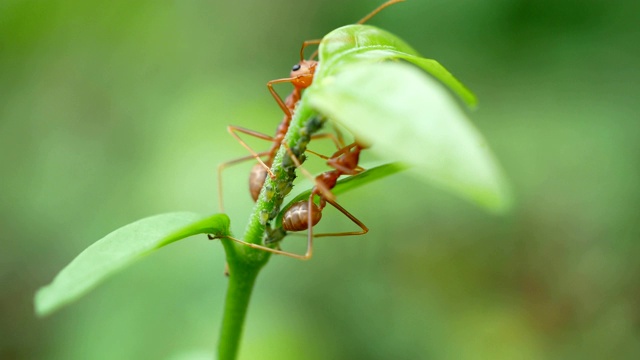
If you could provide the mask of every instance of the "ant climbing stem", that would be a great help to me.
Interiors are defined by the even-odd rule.
[[[365,170],[358,165],[360,152],[367,147],[357,141],[347,146],[343,146],[331,156],[327,158],[327,165],[334,169],[318,175],[314,180],[306,170],[302,172],[307,176],[311,177],[316,183],[307,200],[300,201],[292,205],[284,214],[282,221],[282,230],[293,232],[307,230],[307,248],[304,255],[289,252],[257,244],[249,243],[242,240],[230,237],[225,237],[231,240],[253,248],[287,256],[302,260],[306,260],[312,258],[313,244],[313,237],[364,235],[369,231],[365,224],[349,212],[336,201],[330,190],[334,188],[339,178],[344,175],[355,175]],[[359,231],[313,234],[313,227],[322,219],[322,212],[327,203],[331,205],[360,227]],[[298,160],[292,157],[298,169],[304,169]],[[314,202],[316,195],[319,199],[319,205]]]
[[[307,201],[301,201],[294,204],[286,211],[283,217],[283,227],[285,231],[301,231],[307,229],[307,249],[304,255],[289,253],[285,255],[304,260],[311,258],[312,254],[314,237],[363,235],[367,233],[368,229],[362,222],[336,202],[334,197],[330,190],[334,188],[339,178],[343,175],[355,175],[365,170],[358,165],[360,152],[367,147],[357,141],[340,149],[327,159],[327,165],[335,169],[318,175],[315,179],[316,183]],[[313,234],[313,228],[321,219],[322,211],[328,202],[362,229],[359,231]],[[319,205],[314,204],[314,196],[319,196]],[[323,188],[328,189],[331,196],[327,196]],[[305,170],[305,176],[311,176]],[[301,165],[297,164],[301,170]]]
[[[307,61],[304,57],[304,51],[307,46],[320,44],[321,39],[303,41],[300,52],[300,61],[292,69],[289,77],[268,81],[267,86],[269,91],[284,113],[283,119],[278,127],[274,136],[270,136],[262,133],[241,127],[231,125],[227,127],[228,131],[251,155],[228,161],[219,165],[218,170],[218,186],[220,209],[224,213],[222,182],[222,171],[229,166],[252,159],[256,160],[257,164],[252,168],[250,178],[250,192],[254,201],[256,201],[266,176],[275,177],[271,169],[272,163],[289,127],[294,110],[301,97],[302,91],[312,84],[318,61],[313,59],[319,54],[317,48]],[[267,151],[257,152],[242,140],[239,133],[272,142],[271,148]],[[272,85],[289,82],[295,87],[284,101],[274,89]],[[405,0],[388,0],[356,23],[361,24],[365,23],[382,10],[389,6]],[[331,138],[336,144],[340,143],[329,134],[311,138]]]
[[[284,113],[283,119],[277,129],[274,137],[244,128],[235,126],[228,126],[228,132],[244,147],[250,152],[251,156],[244,157],[236,159],[220,164],[218,168],[220,209],[223,211],[221,172],[228,166],[253,158],[259,161],[252,170],[250,178],[250,189],[252,197],[255,201],[267,175],[273,179],[275,177],[270,168],[286,134],[290,124],[293,112],[301,97],[302,91],[311,85],[317,62],[312,60],[308,61],[303,59],[293,67],[289,77],[281,79],[272,80],[267,83],[268,89]],[[254,137],[272,142],[271,148],[267,151],[259,153],[255,151],[241,139],[238,133],[242,133]],[[287,97],[284,102],[273,88],[273,84],[288,82],[293,83],[294,89]],[[314,138],[331,137],[331,135],[321,135]],[[266,160],[262,161],[262,157],[266,157]]]
[[[267,175],[272,175],[270,168],[277,152],[277,150],[282,143],[284,136],[280,139],[276,137],[270,137],[266,135],[243,128],[233,127],[234,129],[247,134],[254,134],[258,138],[271,141],[275,144],[279,144],[277,149],[274,145],[270,150],[256,153],[251,150],[252,154],[222,163],[218,167],[218,181],[219,205],[221,212],[224,212],[222,184],[222,172],[226,167],[252,159],[256,159],[259,161],[252,168],[249,179],[249,187],[252,198],[256,202]],[[330,139],[338,148],[341,143],[340,135],[336,136],[330,133],[324,133],[311,136],[311,139]],[[236,134],[232,134],[245,148],[249,148]],[[267,157],[265,161],[262,160],[263,157]]]

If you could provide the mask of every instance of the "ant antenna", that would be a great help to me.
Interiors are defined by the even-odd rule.
[[[385,8],[394,4],[405,1],[406,0],[390,0],[381,5],[366,16],[357,22],[356,24],[362,24],[368,21],[369,20],[378,13]]]
[[[304,55],[304,51],[307,46],[312,45],[318,45],[323,40],[321,39],[316,39],[314,40],[310,40],[304,41],[300,51],[300,60],[301,62],[305,60]],[[317,56],[318,52],[317,49],[311,56],[308,60],[312,60]]]

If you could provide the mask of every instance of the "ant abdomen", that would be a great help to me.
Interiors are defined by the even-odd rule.
[[[301,231],[306,230],[317,224],[320,220],[322,216],[322,210],[316,204],[312,202],[312,212],[311,210],[312,223],[310,227],[308,223],[309,209],[309,201],[303,200],[292,205],[285,213],[283,217],[282,224],[285,231]]]
[[[256,163],[253,167],[250,174],[249,181],[249,186],[251,195],[254,201],[257,201],[262,187],[264,183],[268,173],[266,169],[260,163]]]

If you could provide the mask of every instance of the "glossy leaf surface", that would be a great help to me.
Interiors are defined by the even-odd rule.
[[[414,170],[422,177],[494,211],[502,211],[509,207],[510,199],[507,184],[499,167],[485,141],[443,85],[415,67],[405,63],[389,62],[351,64],[340,72],[325,77],[308,90],[307,99],[316,110],[350,129],[358,137],[373,145],[370,151],[377,151],[382,157],[395,161],[402,161],[415,165]]]

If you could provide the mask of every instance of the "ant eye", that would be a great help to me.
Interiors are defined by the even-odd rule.
[[[293,66],[292,71],[297,71],[301,68],[300,64],[297,64]]]

